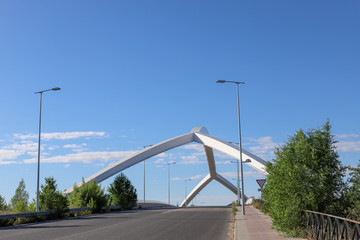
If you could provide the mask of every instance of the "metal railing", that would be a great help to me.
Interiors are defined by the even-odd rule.
[[[10,214],[0,215],[0,220],[12,219],[17,218],[22,218],[31,217],[44,216],[54,214],[58,213],[57,212],[56,210],[52,210],[50,211],[31,212],[20,213]],[[69,209],[69,212],[77,212],[89,210],[93,209],[88,207],[84,207],[82,208],[77,208]]]
[[[0,220],[4,220],[17,218],[30,217],[44,216],[54,214],[58,213],[57,212],[56,210],[52,210],[50,211],[30,212],[21,213],[9,214],[0,215]],[[137,203],[137,205],[133,208],[135,209],[144,208],[142,209],[161,208],[170,207],[174,207],[174,206],[162,203],[163,202],[157,202],[153,201],[149,203]],[[72,208],[68,210],[68,211],[72,213],[77,212],[85,211],[89,210],[93,210],[93,208],[88,207],[84,207],[82,208]],[[118,210],[122,208],[121,206],[105,206],[107,207],[102,207],[102,210]]]
[[[311,211],[305,210],[306,217],[307,223],[306,225],[309,232],[309,234],[312,239],[329,240],[360,240],[360,222],[349,219],[339,217],[332,215]]]

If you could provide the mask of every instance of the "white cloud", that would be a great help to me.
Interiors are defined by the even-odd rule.
[[[104,132],[97,132],[90,131],[86,132],[62,132],[46,133],[42,133],[41,135],[41,139],[44,140],[52,140],[56,139],[57,140],[61,140],[74,139],[84,137],[102,137],[106,135],[106,133]],[[24,140],[30,139],[34,139],[38,138],[38,134],[14,134],[15,137]]]
[[[136,152],[134,151],[115,151],[113,152],[83,152],[65,155],[56,156],[52,157],[44,158],[41,159],[41,162],[46,163],[70,163],[79,162],[83,163],[102,162],[107,162],[115,160],[120,160]],[[33,159],[29,159],[22,161],[25,163],[33,163],[37,162],[37,158],[31,158]]]
[[[194,144],[189,144],[179,147],[182,149],[193,150],[200,151],[204,151],[204,146],[200,144],[192,143]]]
[[[13,161],[6,161],[0,160],[0,165],[4,165],[15,164],[19,162]]]
[[[200,178],[204,178],[207,174],[201,174],[203,175],[198,175],[190,177],[191,180],[195,180]]]
[[[9,148],[18,150],[27,151],[37,151],[38,145],[38,143],[37,142],[29,141],[21,141],[20,143],[16,143],[9,146],[7,147]]]
[[[54,150],[60,147],[58,146],[53,145],[53,146],[48,147],[48,150]]]
[[[152,163],[159,164],[164,164],[165,163],[165,159],[161,158],[156,160]]]
[[[82,146],[83,145],[72,144],[68,144],[63,146],[65,148],[81,148]]]
[[[341,152],[359,152],[360,150],[360,141],[340,141],[336,143],[337,150]]]
[[[336,134],[336,136],[335,134],[336,138],[341,139],[356,138],[360,137],[360,135],[358,134]]]
[[[250,151],[258,156],[263,158],[267,158],[273,155],[273,149],[274,151],[275,147],[279,145],[279,143],[274,142],[270,136],[264,136],[266,137],[262,137],[255,139],[251,138],[247,139],[254,143],[255,144],[257,145],[250,147],[249,146]]]
[[[36,152],[26,152],[26,154],[33,156],[39,155],[38,154],[37,150]]]
[[[87,149],[78,148],[72,149],[73,152],[82,152]]]
[[[197,175],[189,177],[182,177],[184,178],[177,177],[171,179],[177,181],[182,181],[190,179],[191,180],[195,180],[200,178],[204,178],[207,174],[199,174],[201,175]]]
[[[186,165],[203,164],[207,162],[205,161],[201,161],[198,156],[192,155],[188,155],[190,156],[181,156],[180,158],[181,160],[177,163],[180,164]]]
[[[218,151],[214,149],[214,156],[218,158],[225,159],[232,158],[232,157],[222,152]]]
[[[170,156],[166,153],[164,152],[162,153],[158,153],[160,154],[156,155],[156,157],[160,157],[165,158]]]
[[[0,160],[11,159],[15,159],[21,155],[24,154],[24,151],[20,150],[12,150],[4,149],[0,149]]]

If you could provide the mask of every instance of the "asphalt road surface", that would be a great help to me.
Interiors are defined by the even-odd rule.
[[[105,240],[109,239],[138,240],[149,240],[153,239],[160,240],[217,240],[215,239],[223,240],[230,239],[230,226],[232,219],[230,207],[200,207],[198,208],[165,209],[151,210],[139,210],[116,212],[92,215],[38,223],[21,225],[13,227],[0,228],[0,239],[23,240],[69,240],[67,239],[88,240],[96,239]]]

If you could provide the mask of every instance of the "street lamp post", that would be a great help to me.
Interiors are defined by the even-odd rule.
[[[238,122],[239,142],[239,161],[241,162],[237,164],[237,173],[239,177],[239,164],[240,164],[240,169],[241,185],[241,189],[242,209],[242,214],[245,215],[245,209],[244,190],[243,171],[242,152],[241,132],[240,115],[240,107],[239,88],[239,84],[245,84],[245,82],[232,81],[220,80],[215,81],[218,83],[232,83],[236,84],[237,90],[237,102],[238,118]],[[239,181],[237,185],[238,189],[237,190],[238,203],[240,203],[240,190]]]
[[[55,91],[62,90],[58,87],[55,87],[55,88],[44,90],[37,92],[34,93],[36,94],[40,94],[40,105],[39,122],[39,126],[38,143],[38,159],[37,176],[37,201],[36,212],[39,212],[39,186],[40,168],[40,149],[41,131],[41,122],[42,104],[42,95],[44,92],[51,91]]]
[[[176,164],[176,162],[172,161],[174,162],[170,162],[166,163],[168,164],[168,203],[170,206],[170,165]]]
[[[143,201],[145,204],[145,188],[146,184],[145,171],[145,160],[142,162],[144,162],[143,173],[143,180],[144,188]],[[147,146],[142,146],[144,149],[153,145],[145,145]]]

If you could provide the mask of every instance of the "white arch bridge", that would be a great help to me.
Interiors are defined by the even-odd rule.
[[[92,181],[100,182],[136,164],[161,153],[169,150],[189,143],[196,142],[201,144],[204,146],[209,168],[209,173],[189,194],[180,205],[182,207],[187,206],[200,191],[213,180],[216,180],[237,195],[237,188],[230,182],[218,173],[216,171],[215,159],[214,157],[213,148],[228,155],[236,159],[240,160],[239,151],[238,147],[223,140],[209,135],[207,129],[204,127],[196,127],[189,133],[178,136],[151,146],[111,165],[89,177],[85,179],[85,183]],[[251,159],[251,162],[247,162],[246,164],[260,172],[267,175],[265,168],[266,161],[255,155],[243,149],[242,152],[242,159]],[[68,194],[73,191],[73,187],[63,193]],[[81,187],[82,183],[81,182],[76,185]]]

